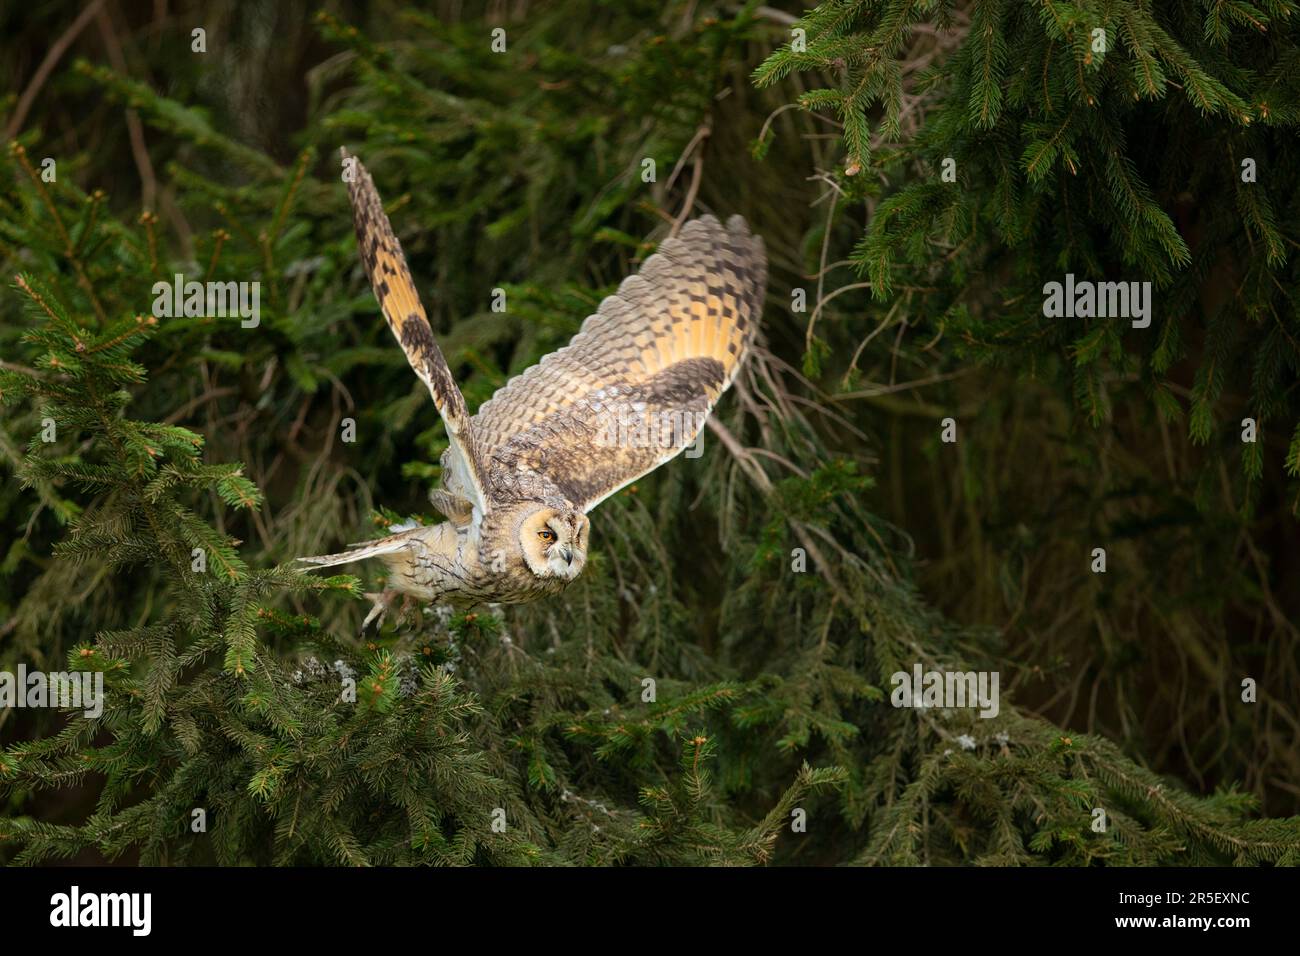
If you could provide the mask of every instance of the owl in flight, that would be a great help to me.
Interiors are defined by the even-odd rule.
[[[443,487],[432,492],[430,500],[447,521],[406,530],[332,554],[298,559],[323,568],[378,556],[388,566],[387,590],[378,595],[363,627],[382,615],[397,595],[464,608],[480,603],[521,603],[560,592],[583,572],[590,542],[589,512],[603,500],[677,455],[695,440],[715,402],[733,381],[755,336],[765,293],[766,261],[763,243],[737,215],[724,226],[710,215],[688,222],[588,317],[570,343],[506,383],[471,417],[430,327],[402,251],[367,170],[343,150],[360,256],[384,316],[417,376],[425,383],[444,422],[450,445],[442,455]]]

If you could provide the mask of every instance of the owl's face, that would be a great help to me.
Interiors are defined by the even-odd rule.
[[[584,568],[587,555],[589,528],[589,521],[584,514],[573,510],[559,510],[544,505],[524,517],[520,525],[519,542],[525,562],[535,576],[545,578],[559,578],[571,580],[578,576]]]

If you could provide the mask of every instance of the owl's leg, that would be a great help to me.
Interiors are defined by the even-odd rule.
[[[387,613],[392,609],[397,596],[401,593],[402,601],[397,613],[397,618],[399,627],[406,621],[411,611],[419,605],[418,599],[409,594],[403,594],[395,589],[388,589],[378,593],[368,592],[364,595],[372,600],[372,607],[363,621],[360,631],[363,636],[366,630],[372,621],[376,621],[375,628],[377,633],[381,628]]]
[[[399,592],[395,589],[387,589],[379,593],[368,592],[364,595],[373,601],[371,609],[362,623],[360,632],[363,637],[371,621],[376,621],[376,631],[380,631],[385,616]]]
[[[412,611],[418,608],[419,604],[418,599],[409,594],[403,594],[402,601],[398,614],[398,619],[399,625],[406,623]],[[414,620],[418,624],[420,619],[417,613]]]

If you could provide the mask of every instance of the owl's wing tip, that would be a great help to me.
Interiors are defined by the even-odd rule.
[[[740,214],[733,214],[727,217],[724,224],[718,217],[710,213],[706,213],[687,222],[676,238],[693,237],[702,234],[713,234],[720,233],[744,239],[761,238],[754,235],[746,218]]]
[[[751,234],[751,230],[745,216],[738,214],[734,214],[729,216],[726,222],[726,228],[728,232],[737,233],[747,236]]]

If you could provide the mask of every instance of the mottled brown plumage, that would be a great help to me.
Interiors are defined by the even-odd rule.
[[[587,319],[571,342],[503,386],[472,418],[432,333],[400,247],[367,171],[343,152],[360,254],[383,314],[416,373],[427,386],[448,430],[449,446],[443,457],[444,488],[433,492],[432,502],[449,521],[437,526],[412,528],[339,554],[299,559],[322,567],[378,556],[390,566],[389,589],[377,602],[371,618],[397,593],[460,605],[488,602],[518,603],[561,591],[585,566],[589,522],[585,514],[610,495],[670,459],[694,441],[714,403],[734,379],[758,328],[766,280],[764,245],[738,216],[724,226],[710,215],[687,223],[678,236],[665,239],[655,254]]]

